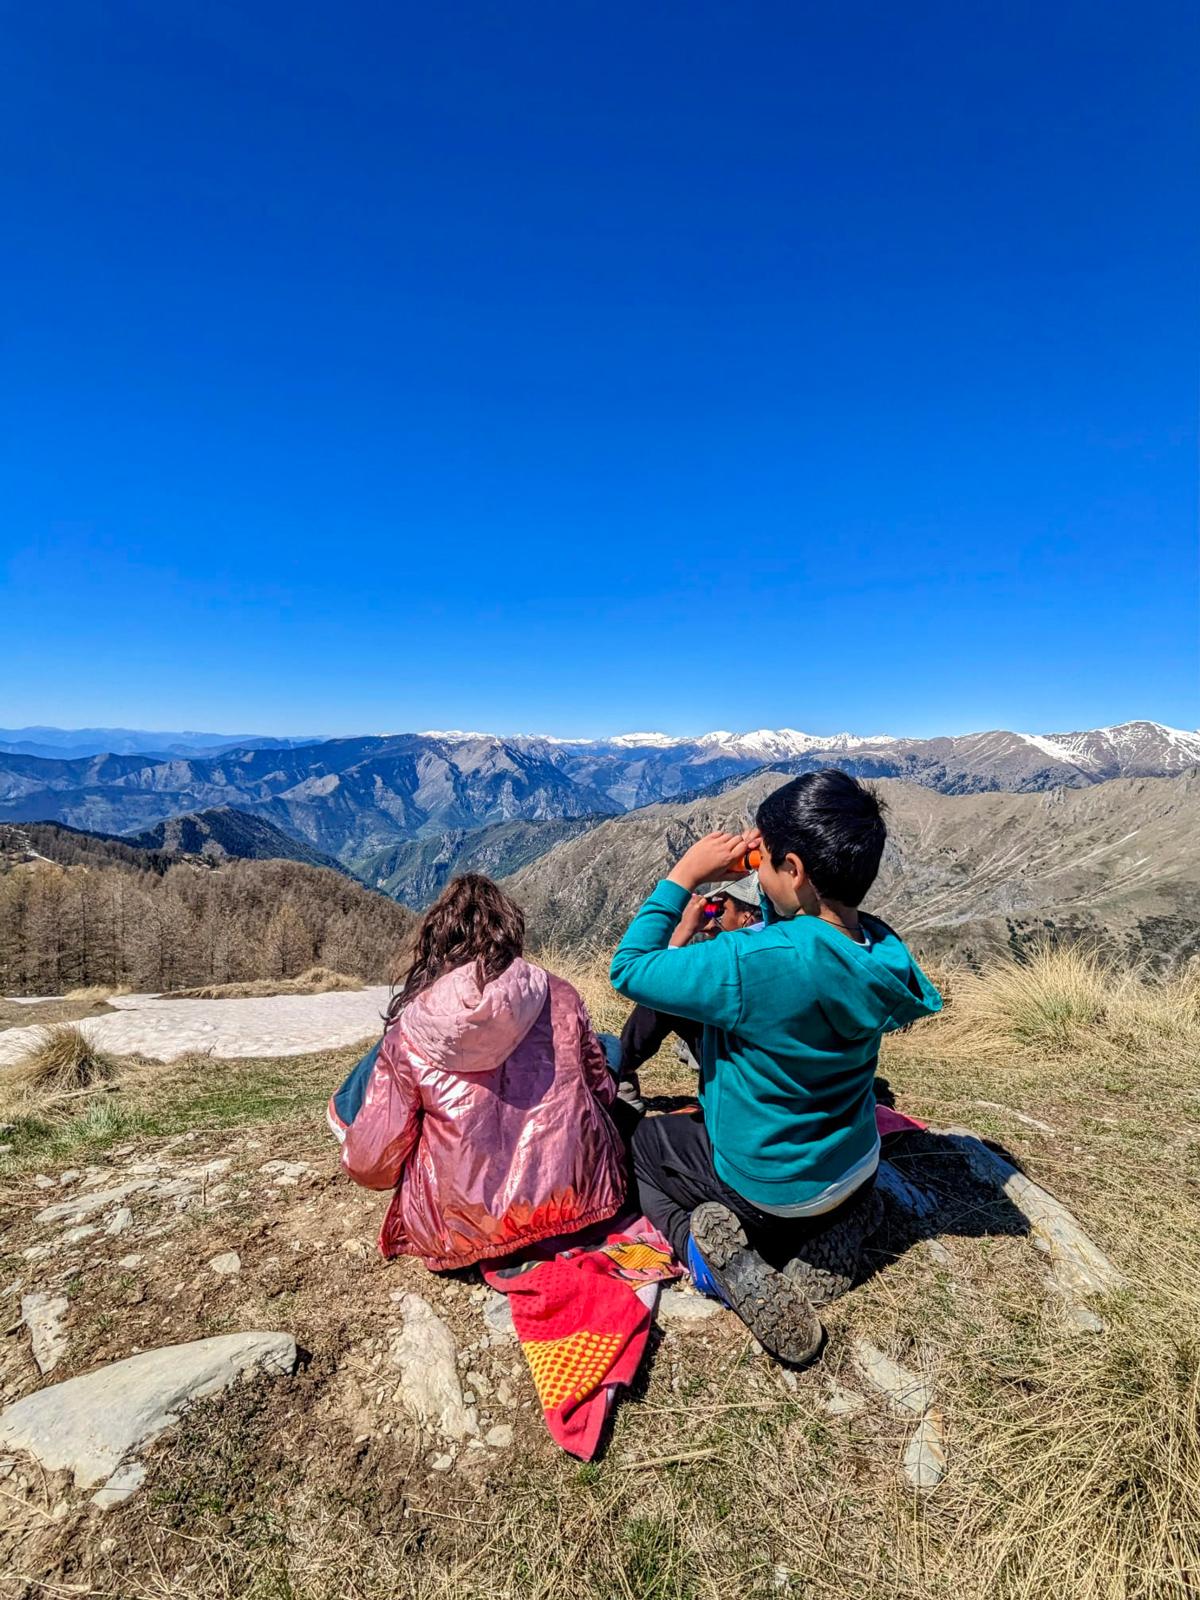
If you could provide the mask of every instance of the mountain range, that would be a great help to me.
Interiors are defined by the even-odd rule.
[[[1200,763],[1200,734],[1141,720],[1111,728],[1045,735],[999,731],[926,739],[840,734],[820,737],[790,729],[708,733],[692,740],[642,731],[596,741],[445,731],[323,740],[258,742],[200,755],[123,751],[49,757],[16,750],[0,751],[0,821],[55,821],[100,833],[141,836],[174,818],[231,809],[261,819],[294,840],[415,906],[466,859],[487,863],[492,872],[511,871],[562,838],[561,823],[574,836],[600,818],[738,783],[757,769],[793,773],[833,764],[869,778],[896,778],[948,794],[1047,791],[1061,786],[1085,788],[1119,777],[1169,776]],[[109,730],[11,730],[55,735],[63,741]],[[506,827],[469,845],[468,835]],[[153,738],[220,738],[197,734]]]
[[[1200,770],[1170,778],[1116,779],[1083,787],[1034,792],[944,794],[926,786],[886,779],[877,785],[888,806],[889,840],[881,871],[865,907],[893,924],[927,957],[951,954],[973,961],[1041,936],[1084,938],[1152,968],[1167,969],[1200,952]],[[682,802],[664,803],[606,820],[581,839],[563,842],[504,882],[526,909],[534,936],[554,942],[611,946],[646,893],[694,839],[715,828],[747,826],[763,796],[788,779],[784,773],[763,770],[742,784]]]
[[[249,747],[289,747],[318,742],[316,737],[289,738],[247,734],[233,735],[189,731],[155,732],[123,728],[91,728],[67,730],[45,725],[11,729],[0,728],[0,752],[38,756],[54,759],[78,757],[103,753],[152,755],[161,758],[177,755],[215,754],[225,749]]]

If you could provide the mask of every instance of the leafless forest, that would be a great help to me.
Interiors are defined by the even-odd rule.
[[[289,978],[317,964],[370,981],[384,980],[413,923],[411,912],[335,873],[285,861],[233,861],[217,867],[198,862],[131,862],[118,857],[143,853],[118,851],[101,863],[89,846],[89,864],[35,860],[0,867],[0,993],[57,994],[93,983],[152,991],[261,978]]]

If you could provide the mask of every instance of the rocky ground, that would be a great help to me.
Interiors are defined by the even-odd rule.
[[[818,1364],[794,1373],[767,1358],[733,1316],[677,1286],[663,1293],[644,1370],[597,1463],[581,1467],[550,1441],[504,1303],[473,1273],[435,1277],[410,1260],[383,1262],[374,1246],[384,1200],[343,1180],[321,1110],[356,1051],[278,1061],[196,1060],[130,1077],[65,1124],[20,1123],[0,1137],[0,1595],[384,1600],[385,1595],[683,1599],[729,1595],[980,1596],[1183,1597],[1200,1521],[1200,1474],[1195,1474],[1200,1360],[1187,1342],[1192,1224],[1176,1215],[1178,1254],[1150,1252],[1167,1227],[1166,1188],[1185,1188],[1197,1140],[1177,1118],[1154,1120],[1183,1080],[1135,1083],[1112,1062],[1035,1067],[982,1081],[901,1042],[888,1070],[903,1108],[947,1125],[971,1120],[1018,1153],[1028,1177],[961,1136],[919,1135],[894,1148],[883,1178],[886,1224],[869,1249],[866,1280],[824,1313],[829,1340]],[[650,1091],[682,1090],[677,1067],[659,1064],[646,1075]]]

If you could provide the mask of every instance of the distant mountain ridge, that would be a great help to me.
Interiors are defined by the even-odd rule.
[[[466,732],[382,735],[234,748],[207,755],[148,756],[137,751],[50,758],[18,752],[0,753],[0,821],[58,821],[93,831],[123,835],[143,833],[172,818],[224,808],[253,815],[354,871],[392,877],[401,863],[385,871],[371,862],[405,842],[435,840],[509,823],[580,822],[726,786],[764,768],[790,773],[835,764],[864,777],[900,779],[948,794],[1084,788],[1119,777],[1170,776],[1200,764],[1200,734],[1143,720],[1108,728],[1043,736],[1002,730],[926,740],[877,735],[810,735],[793,729],[716,732],[691,739],[644,732],[586,741],[527,734],[509,738]]]
[[[286,748],[319,742],[320,735],[294,738],[247,734],[232,735],[184,731],[153,731],[122,728],[90,728],[70,730],[42,725],[21,728],[0,730],[0,752],[39,756],[50,759],[71,758],[105,753],[156,755],[161,756],[214,754],[226,749],[275,747]]]

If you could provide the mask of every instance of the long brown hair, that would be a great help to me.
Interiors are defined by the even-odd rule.
[[[487,876],[470,873],[454,878],[424,916],[416,932],[405,973],[397,972],[386,1016],[389,1027],[395,1021],[403,1007],[444,974],[475,961],[480,986],[498,976],[524,951],[525,919],[521,909]]]

